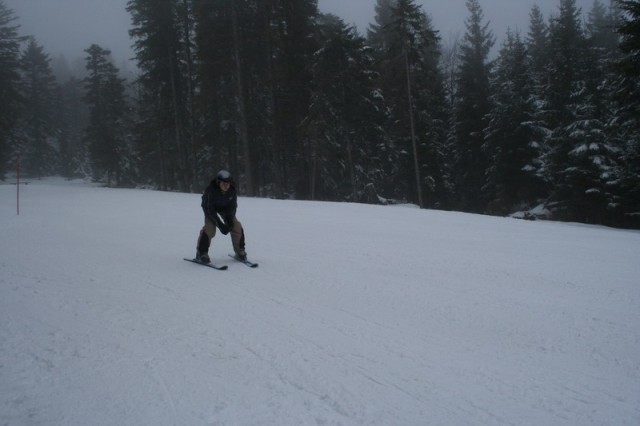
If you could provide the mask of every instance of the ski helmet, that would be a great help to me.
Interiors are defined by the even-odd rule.
[[[232,183],[232,177],[231,173],[226,170],[220,170],[217,174],[216,179],[218,183],[223,182],[227,182]]]

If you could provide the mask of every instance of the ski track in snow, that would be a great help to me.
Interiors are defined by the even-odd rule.
[[[564,223],[536,222],[402,207],[240,198],[238,215],[246,229],[249,257],[261,266],[249,269],[226,257],[232,247],[228,237],[216,236],[210,253],[214,262],[229,265],[228,271],[217,271],[182,261],[193,254],[202,219],[199,195],[101,188],[80,182],[46,179],[21,188],[21,215],[15,215],[15,185],[0,186],[0,425],[478,425],[640,425],[640,232]]]

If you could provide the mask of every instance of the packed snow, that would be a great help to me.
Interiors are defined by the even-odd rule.
[[[245,228],[249,258],[261,264],[254,270],[232,260],[230,236],[217,235],[210,251],[213,262],[230,265],[228,271],[217,271],[181,260],[194,255],[196,240],[203,221],[199,195],[100,187],[83,182],[48,179],[20,187],[20,215],[16,209],[16,185],[0,184],[0,425],[603,425],[640,425],[640,232],[577,224],[531,221],[419,209],[412,207],[240,198],[238,216]]]

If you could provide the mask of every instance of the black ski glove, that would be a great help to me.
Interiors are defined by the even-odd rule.
[[[232,230],[234,225],[234,220],[233,216],[228,216],[224,218],[224,222],[227,226],[229,230]]]
[[[218,215],[216,215],[216,224],[218,228],[223,235],[227,235],[229,233],[230,229],[230,227],[222,221]]]

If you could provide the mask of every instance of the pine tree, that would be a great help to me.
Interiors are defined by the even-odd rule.
[[[588,15],[588,19],[585,26],[586,54],[585,60],[589,66],[582,71],[585,81],[585,90],[588,95],[589,102],[593,105],[595,116],[606,122],[612,114],[611,107],[611,82],[614,78],[612,72],[612,65],[619,58],[618,43],[618,36],[615,30],[619,16],[617,8],[611,7],[608,11],[600,1],[596,0]]]
[[[211,168],[237,170],[235,158],[233,159],[238,140],[236,122],[237,101],[234,80],[236,70],[232,39],[231,3],[227,1],[215,2],[204,0],[194,0],[195,38],[195,53],[198,58],[196,72],[199,90],[196,98],[197,116],[201,118],[201,135],[196,144],[198,163],[198,174],[206,177],[199,179],[200,186],[207,184],[213,172]],[[244,13],[241,22],[248,18]]]
[[[617,4],[623,12],[622,20],[617,29],[618,33],[622,38],[619,46],[622,56],[615,65],[620,77],[615,86],[615,97],[618,107],[618,115],[612,125],[616,130],[615,137],[619,142],[622,151],[619,168],[617,172],[622,190],[621,203],[621,208],[625,218],[623,224],[640,228],[640,0],[618,0]]]
[[[137,138],[140,151],[145,159],[142,169],[143,174],[162,189],[177,189],[188,191],[192,189],[195,169],[193,138],[195,121],[192,115],[192,97],[194,78],[194,66],[190,63],[192,59],[192,30],[190,0],[128,0],[127,11],[131,14],[133,28],[130,32],[136,53],[136,57],[141,74],[138,83],[138,97],[143,106],[140,110],[141,117],[136,129]]]
[[[530,56],[530,70],[529,74],[532,76],[535,87],[536,94],[540,98],[543,92],[543,88],[547,83],[546,78],[546,74],[549,58],[548,52],[549,48],[549,30],[539,7],[536,5],[531,9],[529,30],[526,42],[529,58]]]
[[[519,209],[526,209],[532,207],[542,195],[543,184],[539,175],[541,153],[539,139],[545,132],[536,121],[536,107],[533,94],[535,81],[530,73],[530,58],[527,54],[527,48],[519,35],[509,32],[497,60],[497,68],[492,86],[492,109],[488,116],[489,121],[485,137],[484,152],[487,156],[489,166],[486,173],[487,182],[483,190],[489,201],[487,209],[489,213],[505,215]]]
[[[607,56],[611,52],[615,52],[618,46],[619,38],[615,30],[619,25],[619,12],[617,7],[612,3],[608,8],[599,0],[594,0],[592,7],[588,14],[586,25],[586,36],[591,47],[597,49],[601,49],[605,51],[601,56]]]
[[[548,96],[551,75],[549,71],[551,67],[550,40],[550,27],[545,21],[539,6],[535,6],[531,9],[529,29],[525,42],[528,60],[530,65],[527,74],[531,80],[531,101],[533,108],[531,122],[536,128],[535,133],[536,137],[533,143],[538,153],[538,158],[536,162],[538,177],[543,183],[544,190],[539,195],[543,198],[548,197],[552,179],[546,162],[549,150],[549,143],[552,133],[550,115],[550,100]],[[531,194],[539,194],[535,189]]]
[[[315,22],[318,13],[316,0],[252,0],[211,2],[204,0],[195,0],[196,38],[198,48],[200,93],[198,101],[203,119],[202,126],[205,137],[201,146],[203,160],[236,170],[239,179],[247,189],[265,195],[306,198],[310,195],[308,177],[309,161],[308,151],[302,140],[301,123],[308,114],[311,76],[310,66],[313,53],[316,49]]]
[[[439,39],[432,27],[430,19],[413,0],[398,0],[394,2],[379,2],[377,9],[376,26],[371,26],[368,39],[374,50],[380,75],[380,85],[387,112],[386,128],[389,136],[389,144],[386,149],[389,160],[394,163],[390,173],[389,185],[383,190],[396,198],[407,199],[423,207],[427,205],[433,207],[441,205],[445,187],[442,166],[442,149],[446,136],[446,101],[442,73],[439,67],[440,56]]]
[[[308,115],[303,124],[305,143],[308,147],[310,167],[311,199],[359,201],[367,197],[366,188],[375,188],[385,175],[378,150],[383,141],[383,131],[380,124],[383,117],[381,100],[378,93],[372,59],[364,40],[353,27],[346,26],[343,21],[333,15],[322,15],[319,20],[319,43],[322,47],[314,54],[312,65],[313,74],[311,104]]]
[[[13,141],[14,128],[19,116],[21,98],[18,89],[20,78],[19,68],[20,48],[23,39],[18,33],[19,25],[13,24],[16,19],[13,11],[5,6],[4,2],[0,0],[0,105],[3,105],[0,109],[0,180],[4,180],[9,160],[10,147]]]
[[[568,217],[573,213],[567,206],[568,201],[558,194],[562,192],[567,193],[566,187],[563,187],[563,174],[567,167],[569,160],[569,153],[573,148],[567,137],[568,127],[574,123],[574,111],[570,108],[573,103],[572,97],[580,92],[579,75],[583,66],[581,62],[585,56],[585,40],[579,20],[580,10],[576,8],[575,0],[560,0],[559,15],[553,16],[550,20],[550,34],[548,64],[546,72],[546,86],[544,90],[545,108],[542,113],[548,124],[550,133],[544,159],[545,175],[552,189],[549,206],[558,213],[559,209],[565,209],[563,216]]]
[[[586,42],[581,25],[580,16],[581,10],[577,8],[575,0],[560,0],[559,15],[551,18],[550,25],[549,65],[547,69],[547,81],[546,94],[548,101],[548,117],[551,128],[556,128],[572,121],[572,112],[568,108],[573,94],[578,90],[578,83],[583,66],[583,60],[586,54]]]
[[[579,17],[580,12],[573,0],[561,0],[560,14],[553,22],[551,34],[552,70],[548,95],[552,115],[549,119],[554,125],[548,158],[553,188],[548,205],[557,218],[583,221],[593,223],[604,223],[608,221],[608,209],[615,204],[616,197],[612,190],[611,184],[617,156],[617,148],[611,144],[606,135],[606,126],[609,116],[606,93],[600,89],[604,81],[604,74],[601,70],[599,51],[590,47],[580,24]]]
[[[203,129],[206,135],[198,144],[200,157],[223,168],[233,169],[244,194],[255,195],[254,162],[259,161],[260,148],[255,141],[265,128],[255,123],[257,112],[265,109],[264,101],[258,101],[255,94],[265,81],[263,61],[264,53],[261,21],[258,6],[255,1],[225,1],[220,2],[194,1],[194,15],[196,22],[195,38],[198,61],[197,73],[200,86],[198,102],[202,116]],[[211,170],[204,170],[202,174],[210,175]]]
[[[88,54],[86,61],[86,66],[88,73],[85,83],[85,100],[89,108],[89,125],[86,130],[86,138],[92,163],[94,178],[100,180],[104,177],[108,186],[128,184],[131,177],[131,171],[124,166],[130,161],[131,154],[127,142],[127,128],[125,124],[125,119],[127,112],[124,91],[124,80],[118,77],[118,69],[109,61],[110,51],[94,44],[84,51]]]
[[[483,24],[484,16],[478,0],[467,0],[467,5],[470,15],[466,22],[466,33],[460,49],[460,63],[457,75],[457,90],[455,110],[455,132],[456,146],[454,171],[456,180],[456,195],[458,207],[464,211],[483,212],[487,201],[482,192],[485,182],[485,172],[487,168],[487,160],[482,149],[484,142],[484,130],[486,126],[486,116],[490,109],[490,76],[492,65],[487,58],[494,43],[494,37],[489,29],[489,23]]]
[[[22,93],[24,113],[20,122],[20,136],[23,154],[23,166],[25,173],[37,177],[58,173],[57,142],[59,131],[55,117],[55,100],[57,93],[57,85],[50,66],[50,60],[42,48],[32,36],[20,60],[20,68],[22,76],[20,87]]]
[[[397,0],[376,0],[376,5],[374,6],[375,14],[374,18],[375,22],[370,24],[367,33],[367,39],[369,44],[379,51],[384,53],[388,48],[385,34],[388,27],[392,22],[392,8],[397,6]]]
[[[284,188],[285,193],[294,194],[299,198],[309,198],[309,175],[305,172],[310,168],[308,147],[303,146],[300,126],[307,114],[310,105],[311,71],[310,67],[312,55],[318,47],[313,36],[316,31],[315,22],[318,12],[316,0],[277,0],[269,23],[275,27],[274,60],[270,78],[273,82],[273,121],[278,130],[279,139],[274,146],[278,161],[276,182]]]
[[[91,163],[87,147],[84,140],[84,130],[89,126],[89,114],[87,106],[84,101],[84,91],[83,82],[75,77],[71,77],[64,83],[60,85],[58,98],[59,98],[56,116],[56,121],[61,124],[59,137],[60,143],[59,151],[61,168],[60,172],[62,176],[69,178],[75,177],[92,178]]]
[[[451,116],[450,107],[442,64],[442,56],[440,39],[433,27],[430,16],[426,12],[423,16],[423,25],[424,31],[428,36],[426,45],[415,67],[413,85],[415,97],[417,131],[419,136],[418,155],[420,159],[420,171],[423,203],[423,207],[446,209],[450,207],[452,186],[448,161],[450,156],[448,141]]]

